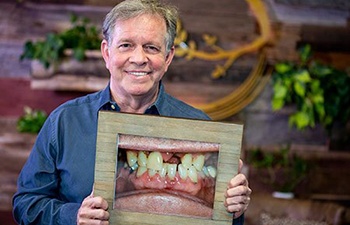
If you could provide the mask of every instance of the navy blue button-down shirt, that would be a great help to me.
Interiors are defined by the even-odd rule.
[[[76,224],[76,220],[77,212],[84,198],[90,194],[93,188],[98,112],[101,110],[110,110],[119,111],[118,105],[111,100],[110,88],[108,84],[105,90],[69,101],[60,106],[51,113],[41,130],[34,145],[30,155],[21,172],[18,179],[17,191],[13,198],[14,214],[16,221],[20,224],[59,224],[63,225]],[[174,98],[166,93],[161,83],[159,94],[155,103],[146,110],[145,114],[152,114],[166,116],[187,118],[209,120],[210,118],[204,113]]]

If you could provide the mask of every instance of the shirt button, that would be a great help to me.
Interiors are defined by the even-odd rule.
[[[115,109],[116,108],[114,104],[112,104],[111,107],[114,111]]]

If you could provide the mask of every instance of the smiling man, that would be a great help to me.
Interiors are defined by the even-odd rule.
[[[174,39],[176,34],[177,12],[175,8],[155,0],[126,0],[116,6],[107,14],[103,26],[104,39],[101,44],[101,51],[107,68],[110,72],[110,82],[104,90],[65,103],[52,112],[39,133],[35,144],[29,157],[20,174],[18,181],[18,190],[13,198],[14,214],[16,221],[20,224],[109,224],[108,204],[105,199],[93,195],[94,174],[98,112],[104,110],[141,114],[148,114],[184,118],[208,120],[210,119],[205,113],[190,106],[166,93],[161,81],[169,66],[174,56]],[[233,213],[233,224],[243,224],[243,215],[250,201],[250,190],[247,179],[243,174],[239,173],[227,183],[227,190],[224,194],[226,210]]]

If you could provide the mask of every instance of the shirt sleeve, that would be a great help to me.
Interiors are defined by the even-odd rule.
[[[13,213],[18,224],[43,224],[47,225],[56,224],[76,224],[76,217],[80,204],[78,203],[67,203],[59,199],[59,193],[58,189],[59,185],[59,175],[55,165],[55,144],[52,140],[52,124],[48,119],[42,128],[39,134],[31,152],[19,176],[17,183],[17,191],[13,198]]]

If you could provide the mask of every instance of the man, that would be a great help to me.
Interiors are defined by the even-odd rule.
[[[110,72],[110,82],[104,90],[65,103],[52,112],[39,133],[37,140],[29,157],[21,172],[18,181],[18,190],[13,199],[14,215],[17,222],[21,224],[109,224],[108,203],[99,196],[93,196],[94,173],[98,111],[107,110],[140,114],[147,114],[209,120],[208,116],[202,112],[172,97],[165,92],[161,80],[173,59],[175,50],[173,44],[176,32],[177,13],[174,8],[153,0],[128,0],[119,4],[106,16],[103,26],[104,39],[101,44],[101,51],[107,68]],[[228,211],[234,213],[234,223],[243,224],[243,214],[249,204],[251,191],[246,178],[243,174],[237,174],[228,184],[225,196],[225,205]]]

